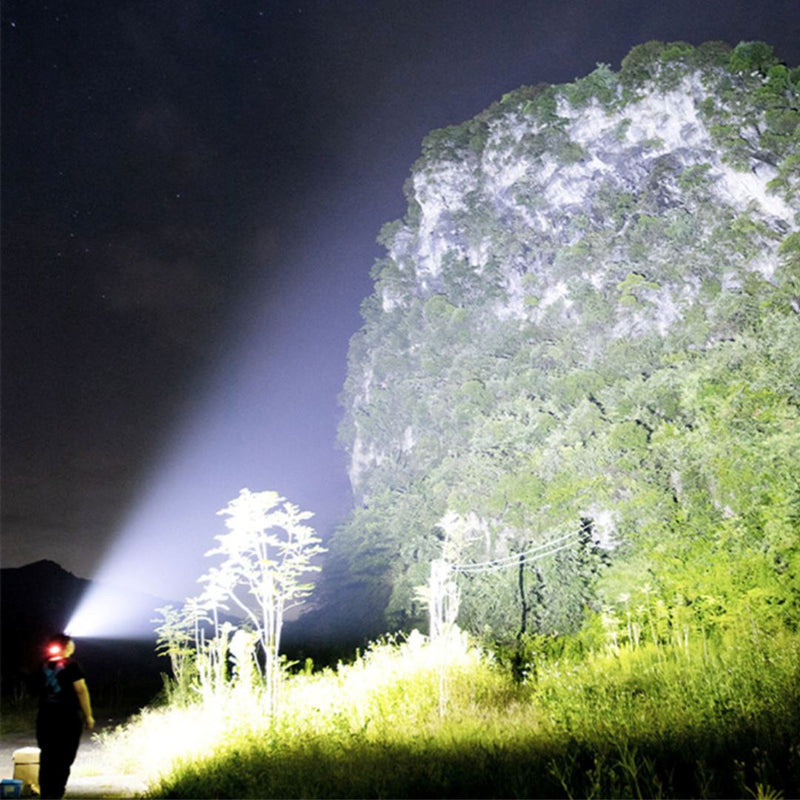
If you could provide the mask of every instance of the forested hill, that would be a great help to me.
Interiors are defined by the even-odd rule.
[[[452,562],[489,565],[460,575],[462,627],[504,638],[526,631],[561,632],[577,629],[589,608],[659,596],[688,614],[729,615],[744,600],[765,614],[797,614],[800,508],[800,213],[800,69],[781,65],[765,43],[649,44],[633,48],[617,73],[605,64],[570,85],[521,87],[462,125],[430,133],[406,186],[408,213],[379,234],[387,255],[374,265],[375,292],[363,303],[364,326],[351,340],[341,431],[358,505],[333,539],[331,558],[393,625],[425,625],[415,588],[428,580],[431,561],[441,557],[445,535]],[[560,549],[540,559],[532,548],[556,540]]]

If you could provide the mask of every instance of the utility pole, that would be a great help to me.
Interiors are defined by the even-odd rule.
[[[517,639],[521,640],[527,629],[527,622],[528,608],[524,582],[525,552],[519,553],[518,566],[518,582],[521,604],[521,624]]]

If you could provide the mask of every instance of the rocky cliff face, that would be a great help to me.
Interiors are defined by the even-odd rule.
[[[800,72],[776,63],[768,46],[756,42],[737,47],[646,44],[632,51],[617,74],[604,64],[575,84],[515,90],[472,121],[428,135],[407,186],[408,214],[380,233],[388,255],[374,266],[375,292],[364,304],[365,327],[352,341],[341,438],[349,450],[351,483],[364,504],[385,514],[372,533],[354,518],[362,540],[384,541],[394,513],[405,517],[405,536],[419,543],[447,507],[479,512],[500,534],[536,526],[530,514],[523,520],[486,483],[500,484],[547,439],[548,419],[563,422],[582,400],[604,414],[599,392],[622,377],[646,379],[671,353],[702,352],[741,331],[753,282],[783,291],[796,313],[800,307],[793,287],[800,178]],[[611,520],[601,502],[587,499],[579,514]]]

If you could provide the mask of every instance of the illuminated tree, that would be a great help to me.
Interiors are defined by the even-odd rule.
[[[215,537],[220,544],[205,555],[222,555],[223,562],[200,579],[208,586],[206,592],[221,600],[229,600],[243,612],[256,633],[264,655],[263,673],[268,711],[272,714],[276,712],[280,677],[280,640],[286,612],[302,603],[312,590],[314,584],[303,581],[305,574],[321,569],[312,563],[313,558],[324,551],[314,529],[304,523],[314,514],[300,509],[273,491],[255,492],[243,488],[239,495],[218,513],[226,517],[228,532]]]
[[[156,609],[160,617],[153,621],[159,623],[155,629],[157,637],[157,654],[169,657],[173,681],[166,685],[172,700],[185,701],[189,695],[189,687],[196,674],[195,648],[193,642],[191,630],[192,624],[186,607],[177,610],[172,604]]]
[[[153,621],[160,623],[156,628],[158,654],[169,657],[173,680],[169,687],[172,699],[183,703],[198,693],[207,697],[221,696],[228,684],[227,665],[230,637],[235,627],[228,621],[220,622],[219,615],[220,610],[227,610],[218,592],[208,591],[197,597],[187,599],[181,608],[177,609],[170,605],[157,609],[160,618]]]

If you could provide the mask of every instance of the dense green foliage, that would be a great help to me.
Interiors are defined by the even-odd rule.
[[[355,584],[362,594],[345,613],[408,629],[426,622],[419,598],[434,559],[453,563],[461,594],[458,629],[430,641],[413,632],[402,645],[382,644],[334,670],[281,675],[283,704],[271,716],[259,712],[259,686],[239,687],[183,706],[149,710],[111,740],[121,756],[149,766],[152,797],[793,797],[800,782],[800,235],[796,200],[800,179],[800,71],[777,63],[771,48],[759,42],[725,45],[650,42],[632,50],[615,74],[607,64],[568,86],[522,87],[463,125],[430,134],[407,185],[408,215],[380,231],[387,256],[374,266],[375,292],[363,304],[364,327],[351,341],[341,434],[359,503],[330,546],[337,592]]]
[[[388,624],[407,628],[425,623],[413,593],[442,549],[438,523],[447,511],[476,515],[482,523],[461,555],[466,564],[505,557],[568,533],[590,532],[554,556],[513,569],[463,577],[460,625],[503,640],[531,630],[547,633],[577,631],[587,611],[645,590],[708,623],[748,609],[795,624],[800,587],[800,489],[796,455],[800,441],[800,238],[790,213],[800,180],[800,70],[780,65],[764,43],[687,45],[652,42],[632,50],[616,75],[606,64],[569,86],[541,86],[513,91],[474,120],[428,136],[408,187],[409,215],[381,231],[388,255],[373,268],[376,291],[363,305],[364,327],[352,340],[341,437],[351,456],[354,485],[360,504],[332,541],[333,554],[371,597],[385,602]],[[697,128],[707,131],[703,150],[642,137],[648,97],[685,97],[697,110]],[[570,132],[590,112],[612,133],[574,142]],[[723,188],[768,169],[749,202]],[[584,162],[600,155],[614,169],[583,174]]]
[[[604,614],[602,642],[596,651],[579,652],[589,641],[574,638],[569,650],[557,654],[544,636],[529,639],[529,677],[523,685],[489,657],[450,644],[443,665],[429,645],[378,646],[350,666],[292,677],[287,686],[288,707],[283,717],[267,727],[252,714],[253,703],[229,708],[227,717],[210,708],[154,710],[110,739],[120,759],[150,772],[149,797],[474,797],[791,797],[800,782],[800,716],[800,640],[771,626],[758,627],[750,617],[727,621],[724,636],[711,641],[693,624],[660,644],[648,630],[638,643],[627,632],[651,625],[642,612],[619,607]],[[445,678],[448,705],[443,717],[436,702]],[[187,741],[205,734],[191,749]]]

